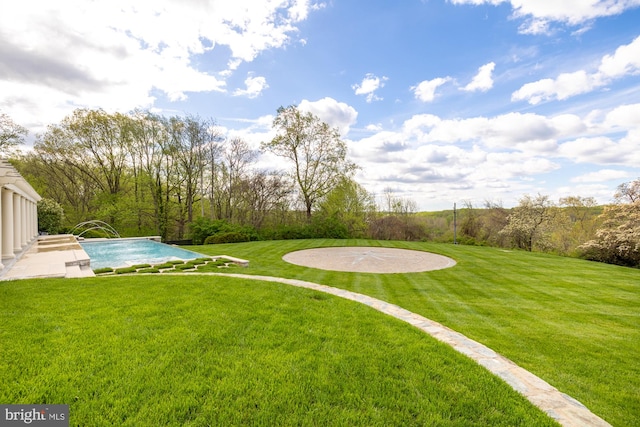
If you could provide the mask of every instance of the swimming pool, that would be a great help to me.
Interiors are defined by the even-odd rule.
[[[90,259],[91,268],[94,269],[109,267],[115,268],[147,263],[150,264],[158,264],[173,259],[180,259],[187,260],[207,256],[202,254],[168,245],[148,239],[112,239],[93,242],[83,241],[81,244],[85,252],[89,255]]]

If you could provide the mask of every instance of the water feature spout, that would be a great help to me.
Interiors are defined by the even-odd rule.
[[[70,234],[76,235],[76,232],[82,230],[76,237],[81,237],[85,233],[92,230],[101,230],[112,237],[119,238],[121,237],[117,231],[110,225],[103,221],[97,220],[90,220],[78,224],[71,230]]]

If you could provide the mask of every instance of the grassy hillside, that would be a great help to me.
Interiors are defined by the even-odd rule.
[[[0,285],[1,303],[0,401],[15,403],[70,403],[71,426],[141,426],[354,425],[554,425],[552,420],[499,380],[468,359],[412,327],[357,303],[304,289],[239,279],[185,276],[151,277],[139,276],[70,280],[31,280]]]
[[[640,337],[640,270],[539,253],[459,245],[359,240],[301,240],[228,245],[202,246],[198,250],[209,254],[224,253],[251,260],[251,266],[242,272],[298,278],[363,293],[398,305],[444,324],[488,346],[544,379],[562,391],[576,398],[597,414],[615,425],[633,425],[640,417],[640,359],[636,356]],[[431,251],[452,257],[458,261],[457,267],[433,272],[385,275],[333,272],[303,268],[285,263],[280,258],[288,252],[309,247],[333,245],[363,245],[388,246]]]
[[[407,325],[353,302],[284,285],[235,279],[198,276],[137,276],[68,280],[32,280],[0,283],[0,402],[71,403],[72,425],[223,425],[547,425],[551,420],[479,366]],[[347,289],[383,299],[440,322],[496,350],[580,401],[613,425],[633,425],[640,417],[640,362],[637,357],[637,344],[640,340],[640,271],[568,258],[490,248],[403,242],[315,240],[297,240],[189,247],[205,254],[243,257],[252,263],[242,273],[296,278]],[[347,245],[399,247],[437,252],[457,259],[457,267],[433,272],[402,274],[371,274],[334,272],[298,267],[281,261],[283,253],[311,247]]]

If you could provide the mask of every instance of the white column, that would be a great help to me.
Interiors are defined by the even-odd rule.
[[[20,197],[21,211],[20,233],[21,235],[21,248],[25,248],[27,245],[27,201],[24,197]]]
[[[21,243],[21,228],[22,230],[21,221],[21,198],[19,194],[15,193],[13,195],[13,223],[14,237],[13,246],[14,252],[20,252],[22,248]]]
[[[0,226],[2,227],[2,243],[1,250],[3,259],[9,259],[14,258],[14,240],[13,217],[14,212],[13,205],[13,192],[3,188],[1,191],[1,206],[2,218]]]
[[[34,207],[35,205],[33,201],[29,200],[28,203],[29,222],[28,223],[28,240],[30,241],[34,239],[37,235],[37,231],[35,226],[34,225],[34,220],[35,216],[34,211]]]
[[[34,238],[37,238],[39,234],[38,225],[38,219],[37,204],[38,203],[34,202],[32,207],[33,217],[32,223],[33,227],[33,234]]]

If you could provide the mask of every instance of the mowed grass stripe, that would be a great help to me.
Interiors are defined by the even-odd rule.
[[[295,278],[337,287],[369,295],[400,306],[443,324],[493,349],[583,403],[595,413],[616,426],[635,425],[640,417],[640,359],[637,355],[640,341],[640,270],[626,268],[545,254],[503,250],[495,248],[426,243],[346,240],[298,240],[285,242],[257,242],[265,252],[257,265],[253,261],[243,273]],[[431,251],[454,258],[458,262],[454,268],[421,273],[377,275],[371,274],[328,272],[286,264],[281,258],[287,251],[335,245],[350,246],[385,245],[391,247]],[[254,243],[245,244],[202,246],[199,251],[213,254],[223,252],[243,258]]]
[[[0,289],[0,401],[11,403],[70,403],[71,425],[101,426],[195,425],[554,425],[553,421],[501,381],[465,357],[405,323],[360,304],[310,290],[263,282],[187,274],[183,276],[136,276],[66,280],[31,280],[3,283]]]

